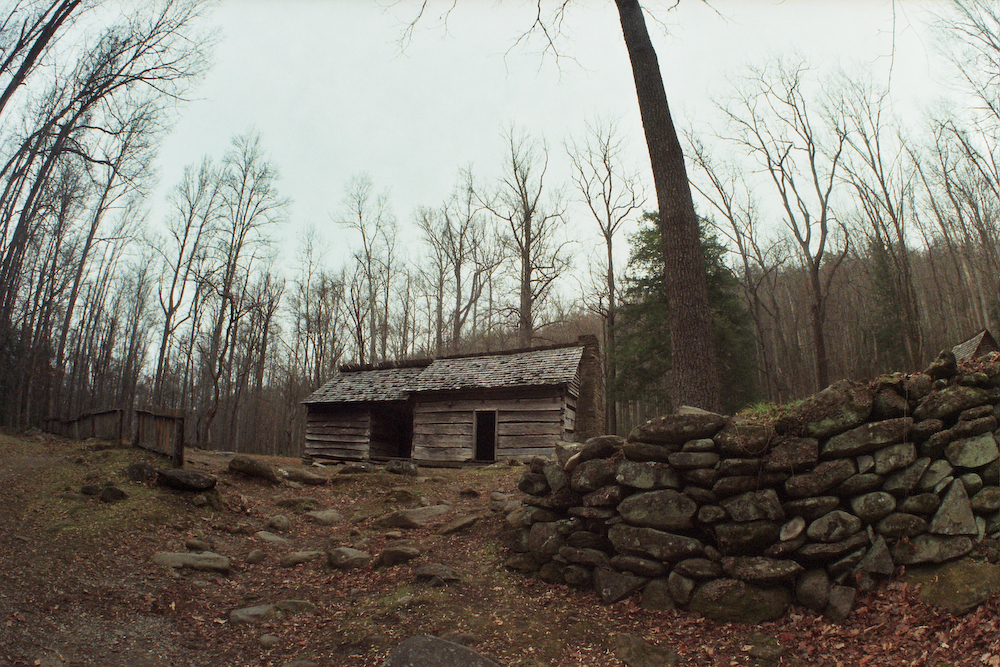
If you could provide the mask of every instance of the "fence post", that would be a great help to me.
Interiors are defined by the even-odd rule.
[[[184,462],[184,420],[183,413],[175,413],[173,424],[173,452],[172,459],[174,467],[179,468],[183,468]]]

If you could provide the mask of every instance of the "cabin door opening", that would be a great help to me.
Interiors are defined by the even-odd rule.
[[[372,459],[408,458],[412,457],[412,410],[407,405],[386,405],[373,407],[371,411],[370,434],[369,440],[370,444],[369,454]]]
[[[497,432],[497,411],[475,411],[475,461],[496,461]]]

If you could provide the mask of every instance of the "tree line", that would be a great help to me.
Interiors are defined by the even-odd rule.
[[[607,431],[620,431],[674,399],[670,335],[673,291],[662,261],[663,226],[623,148],[625,135],[613,119],[596,119],[557,147],[513,124],[502,131],[500,173],[485,176],[462,166],[449,196],[398,221],[389,194],[362,173],[345,184],[342,200],[331,203],[331,227],[351,243],[351,256],[334,267],[317,232],[303,235],[292,271],[278,259],[280,233],[291,221],[277,170],[257,133],[238,134],[222,156],[195,156],[164,202],[149,202],[149,165],[174,110],[205,71],[213,37],[201,29],[201,2],[161,0],[126,16],[73,0],[21,0],[0,19],[0,368],[0,419],[6,427],[24,429],[50,419],[111,407],[184,410],[188,442],[205,447],[267,453],[298,453],[304,429],[301,401],[345,364],[363,365],[406,358],[525,347],[598,333],[603,343]],[[941,350],[1000,322],[997,132],[1000,16],[990,3],[958,2],[939,18],[938,32],[964,87],[949,106],[934,107],[917,127],[894,118],[889,91],[863,75],[824,74],[795,59],[777,59],[745,71],[708,125],[689,128],[681,137],[698,209],[713,333],[709,344],[720,368],[723,408],[732,412],[759,401],[782,402],[806,395],[838,378],[866,379],[883,372],[918,369]],[[585,225],[599,240],[600,252],[585,258],[574,242]],[[569,166],[569,181],[553,182],[558,160]]]

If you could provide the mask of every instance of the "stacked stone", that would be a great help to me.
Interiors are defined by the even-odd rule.
[[[997,446],[1000,393],[1000,363],[980,364],[981,370],[959,374],[953,359],[944,354],[922,374],[885,376],[868,386],[842,381],[803,401],[787,417],[767,425],[688,408],[634,428],[627,440],[614,436],[598,436],[581,445],[560,445],[555,461],[535,459],[518,484],[526,503],[508,514],[503,542],[513,553],[506,565],[554,582],[593,588],[606,603],[641,592],[643,606],[659,610],[683,605],[722,621],[756,622],[780,617],[793,599],[838,621],[848,616],[858,589],[867,589],[902,565],[943,562],[970,553],[976,540],[1000,534],[1000,453]]]

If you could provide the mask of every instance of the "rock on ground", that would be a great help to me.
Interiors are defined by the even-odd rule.
[[[617,635],[615,639],[615,656],[629,667],[673,667],[679,664],[679,656],[675,650],[656,646],[635,635],[625,633]]]
[[[280,483],[281,479],[276,470],[270,465],[262,461],[247,456],[237,455],[232,458],[229,462],[228,467],[228,472],[241,474],[247,477],[262,479],[269,482],[276,484]]]
[[[177,469],[157,469],[155,475],[159,484],[178,490],[198,492],[211,490],[216,487],[217,479],[213,476],[202,472]]]
[[[212,552],[194,553],[182,553],[160,552],[153,556],[154,563],[174,568],[186,567],[198,570],[209,570],[223,572],[228,572],[230,568],[229,558]]]
[[[432,636],[418,635],[406,639],[391,652],[380,667],[501,667],[498,663],[462,645]]]

